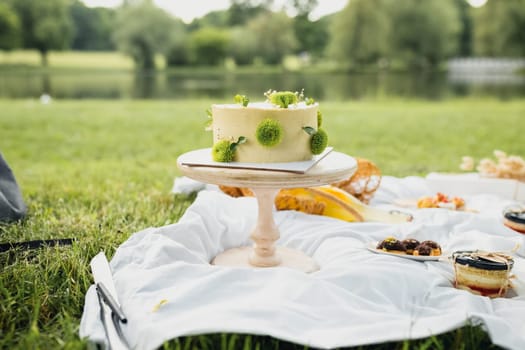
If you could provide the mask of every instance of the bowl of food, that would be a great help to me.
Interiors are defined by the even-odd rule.
[[[498,252],[490,252],[475,250],[477,251],[457,251],[452,254],[455,276],[455,287],[459,289],[470,291],[472,293],[493,298],[498,297],[504,297],[509,289],[509,277],[514,264],[513,258],[509,255]]]

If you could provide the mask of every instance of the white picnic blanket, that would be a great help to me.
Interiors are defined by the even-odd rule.
[[[209,261],[225,249],[250,244],[248,234],[255,224],[257,203],[253,197],[232,198],[208,186],[200,190],[195,201],[176,224],[146,229],[134,234],[118,248],[110,263],[119,299],[129,322],[123,328],[126,337],[134,349],[154,349],[166,341],[184,335],[229,332],[265,335],[317,348],[345,347],[432,336],[469,324],[482,324],[495,344],[510,349],[525,349],[525,237],[503,226],[501,213],[504,207],[514,202],[491,195],[483,194],[465,197],[469,207],[480,212],[457,212],[444,209],[408,209],[414,216],[414,221],[402,224],[367,223],[350,223],[331,218],[290,211],[276,211],[274,216],[281,233],[278,245],[301,250],[315,259],[321,267],[319,271],[307,274],[286,268],[235,268],[209,265]],[[514,288],[506,298],[491,299],[453,288],[454,273],[452,264],[442,261],[420,262],[371,252],[365,247],[390,235],[436,240],[447,251],[478,249],[509,251],[519,244],[513,271],[517,277]],[[431,193],[422,177],[399,178],[384,176],[380,187],[371,204],[388,209],[395,198],[414,198]],[[79,334],[95,342],[104,342],[104,336],[95,289],[92,285],[87,292]],[[191,191],[192,181],[183,181],[183,189]],[[164,304],[156,309],[163,299]]]

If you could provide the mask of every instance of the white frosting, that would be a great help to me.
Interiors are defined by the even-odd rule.
[[[313,106],[319,106],[315,103],[308,105],[303,101],[293,104],[288,105],[288,108],[283,108],[278,105],[273,104],[267,101],[262,102],[251,102],[245,107],[241,104],[237,103],[238,104],[215,104],[211,106],[214,108],[218,108],[241,109],[246,108],[265,109],[277,109],[282,110],[305,109],[310,108]]]

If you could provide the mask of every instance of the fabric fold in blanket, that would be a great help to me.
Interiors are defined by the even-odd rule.
[[[331,218],[290,211],[275,211],[274,217],[281,234],[278,245],[300,250],[314,258],[320,266],[320,271],[308,274],[285,268],[236,268],[210,265],[211,258],[228,248],[250,245],[249,233],[256,223],[257,204],[253,197],[233,198],[219,192],[207,189],[200,192],[178,223],[137,232],[119,247],[110,262],[119,300],[129,321],[123,328],[127,341],[136,349],[154,349],[173,338],[188,335],[225,332],[267,335],[316,348],[345,347],[432,336],[464,326],[468,323],[481,324],[496,345],[515,350],[525,348],[525,251],[524,236],[505,227],[501,221],[501,209],[508,203],[500,198],[481,195],[467,198],[467,202],[478,209],[479,213],[459,212],[442,209],[409,210],[414,216],[414,221],[397,225],[370,222],[350,223]],[[366,247],[390,235],[434,240],[440,243],[445,252],[469,249],[509,251],[519,246],[513,271],[517,276],[514,287],[505,298],[491,299],[453,288],[454,268],[448,261],[417,261],[370,252]],[[400,179],[385,177],[371,205],[390,207],[392,198],[426,195],[428,191],[418,177]],[[104,331],[98,316],[99,309],[95,289],[92,285],[87,292],[79,335],[99,344],[104,342]]]

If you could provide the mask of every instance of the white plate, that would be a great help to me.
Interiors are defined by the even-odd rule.
[[[442,254],[438,256],[414,256],[414,255],[394,253],[375,248],[379,242],[371,242],[367,247],[367,249],[375,253],[380,254],[389,255],[398,257],[408,259],[419,261],[436,261],[441,260],[446,261],[448,260],[447,255],[442,252]]]

